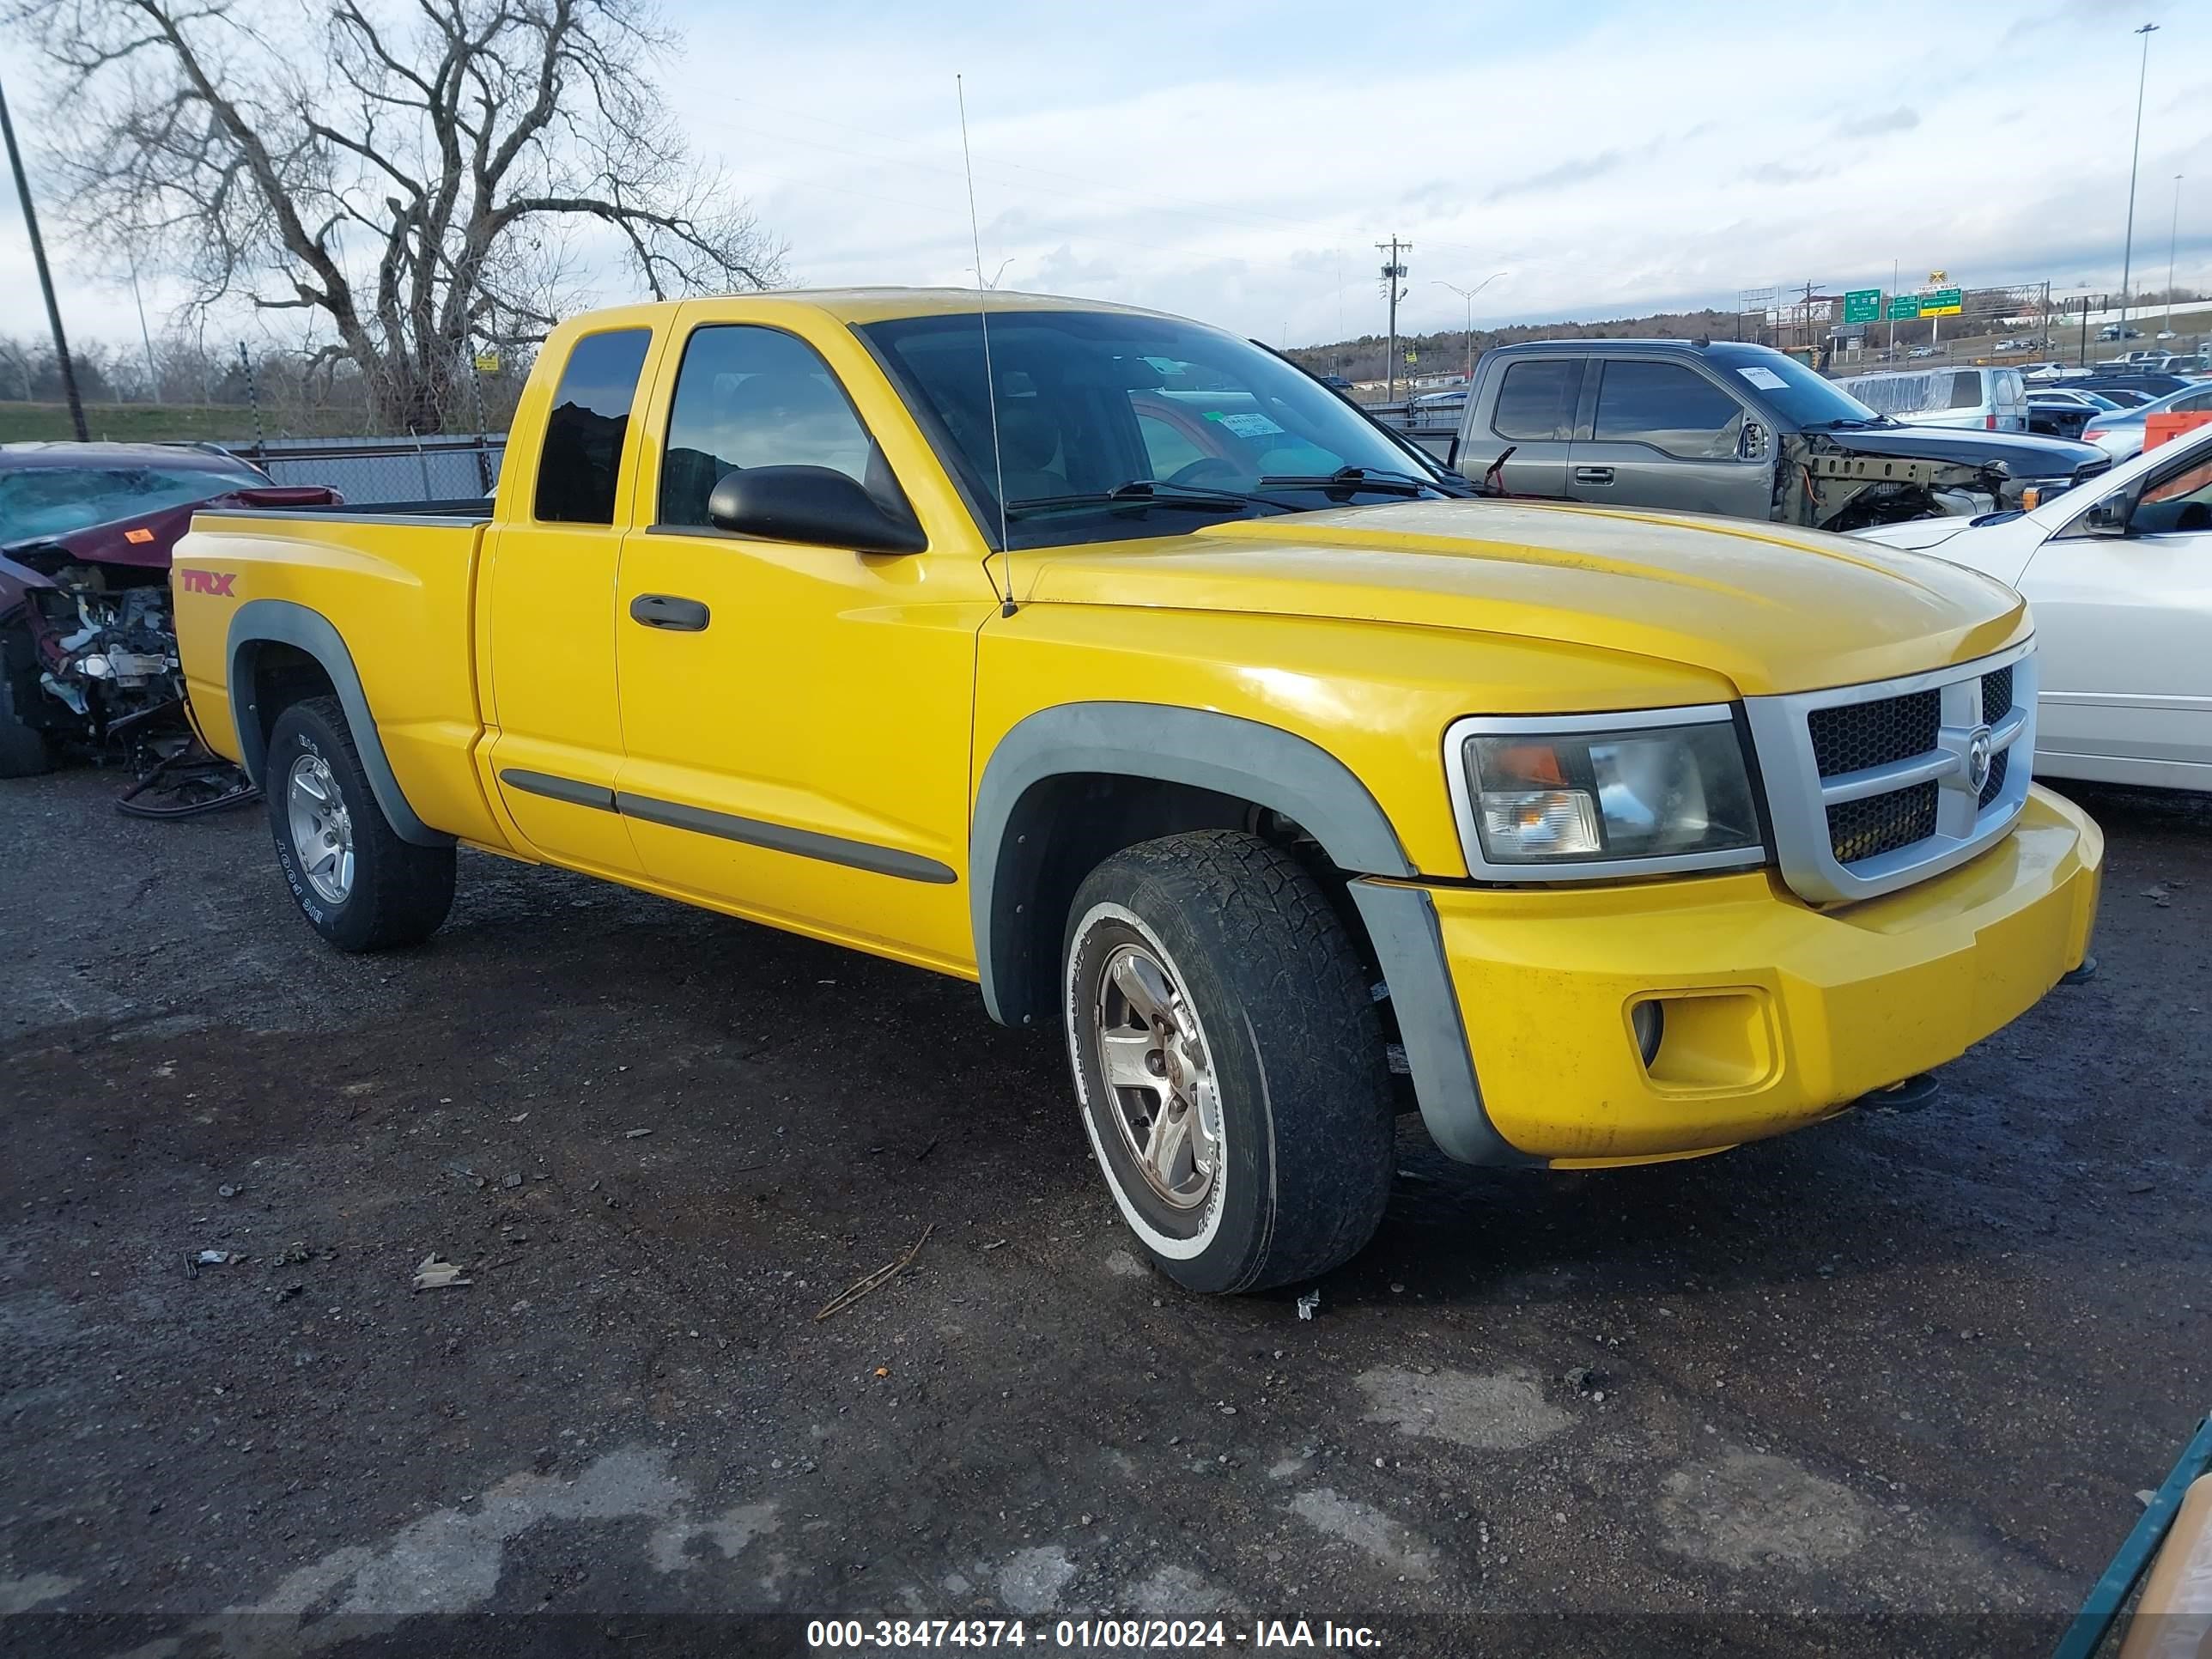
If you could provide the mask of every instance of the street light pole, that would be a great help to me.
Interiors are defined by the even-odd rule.
[[[39,279],[42,289],[60,374],[76,440],[88,441],[88,430],[69,350],[45,249],[19,149],[3,94],[0,91],[0,137],[3,137]]]
[[[1471,289],[1460,288],[1457,284],[1431,278],[1431,285],[1443,286],[1462,296],[1467,306],[1466,328],[1464,336],[1465,356],[1465,379],[1471,388],[1473,356],[1472,338],[1472,308],[1474,297],[1491,283],[1509,273],[1499,270]]]
[[[2174,187],[2172,219],[2170,222],[2168,278],[2164,332],[2170,337],[2172,332],[2172,311],[2174,294],[2175,251],[2177,246],[2179,201],[2184,174],[2174,174]]]
[[[2126,339],[2131,271],[2132,228],[2136,201],[2142,120],[2147,78],[2148,52],[2150,35],[2158,31],[2160,25],[2148,21],[2133,32],[2142,39],[2142,60],[2139,74],[2138,102],[2136,117],[2124,256],[2123,286],[2118,322],[2118,338],[2124,346]]]

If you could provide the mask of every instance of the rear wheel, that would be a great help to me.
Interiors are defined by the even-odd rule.
[[[1144,843],[1108,859],[1084,882],[1073,907],[1065,952],[1064,1012],[1080,1108],[1097,1160],[1124,1219],[1164,1273],[1194,1291],[1249,1291],[1313,1276],[1342,1263],[1364,1246],[1381,1220],[1393,1171],[1394,1107],[1382,1035],[1353,943],[1318,886],[1288,854],[1254,836],[1208,831]]]
[[[344,951],[368,951],[418,943],[435,931],[449,912],[456,881],[453,847],[422,847],[405,842],[392,829],[374,796],[340,702],[331,696],[292,703],[276,719],[265,764],[264,791],[280,865],[301,911],[325,939]]]
[[[37,775],[51,770],[54,763],[53,745],[46,731],[27,718],[27,712],[35,708],[39,695],[32,644],[27,630],[15,624],[0,629],[0,779]]]

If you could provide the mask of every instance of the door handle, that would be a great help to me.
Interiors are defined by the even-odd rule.
[[[629,605],[629,615],[633,620],[647,626],[672,631],[702,631],[708,627],[711,614],[708,607],[702,602],[676,596],[648,593],[637,595]]]
[[[1608,466],[1577,466],[1573,469],[1574,481],[1578,483],[1595,485],[1609,485],[1614,481],[1614,468]]]

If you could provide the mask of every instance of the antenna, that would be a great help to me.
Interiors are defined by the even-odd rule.
[[[983,277],[980,246],[980,225],[976,210],[964,102],[963,77],[956,73],[956,94],[958,104],[966,184],[970,215],[986,382],[987,404],[991,435],[1000,532],[1000,553],[1007,572],[1007,586],[1002,592],[994,581],[994,593],[1001,599],[1001,616],[1012,617],[1017,611],[1012,595],[1009,536],[1000,430],[996,410],[996,386],[990,345],[988,309],[988,286]],[[983,562],[987,581],[991,580],[988,551]]]

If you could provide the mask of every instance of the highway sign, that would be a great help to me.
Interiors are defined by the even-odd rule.
[[[1881,294],[1879,289],[1847,291],[1844,295],[1843,321],[1846,325],[1875,321],[1880,315]]]
[[[1918,295],[1894,295],[1889,301],[1887,316],[1890,320],[1910,320],[1922,315],[1922,301]]]
[[[1923,316],[1958,315],[1962,312],[1961,291],[1958,287],[1936,289],[1920,295],[1919,314]]]

